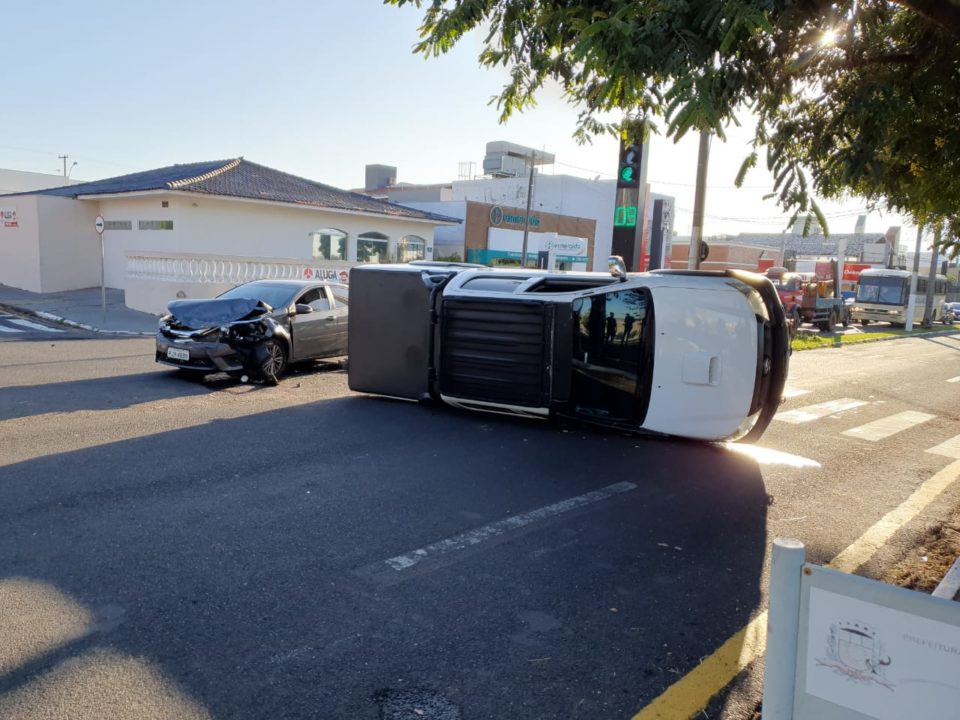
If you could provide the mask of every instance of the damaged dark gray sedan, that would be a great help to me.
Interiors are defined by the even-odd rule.
[[[200,375],[219,372],[245,378],[255,378],[275,383],[291,363],[347,355],[348,286],[333,283],[295,280],[258,280],[237,286],[213,299],[177,300],[167,304],[168,314],[161,318],[156,339],[156,361],[174,367],[187,374]]]

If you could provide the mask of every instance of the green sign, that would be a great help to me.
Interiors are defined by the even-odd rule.
[[[615,208],[614,227],[635,227],[637,223],[638,207],[630,205],[622,205]]]
[[[494,206],[490,212],[490,221],[492,225],[497,226],[504,224],[525,225],[527,220],[526,215],[517,213],[511,213],[509,210],[505,211],[499,206]],[[529,221],[529,226],[536,227],[540,225],[541,221],[539,217],[531,214]]]

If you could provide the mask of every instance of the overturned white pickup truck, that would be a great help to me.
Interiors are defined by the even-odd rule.
[[[713,272],[664,271],[626,274],[617,258],[611,258],[611,273],[549,272],[526,269],[495,269],[479,266],[424,262],[394,265],[365,265],[351,269],[351,301],[348,343],[350,388],[357,391],[418,400],[435,399],[464,408],[541,417],[562,416],[631,431],[708,440],[756,440],[762,435],[780,404],[788,368],[790,345],[783,309],[772,283],[761,275],[739,271]]]

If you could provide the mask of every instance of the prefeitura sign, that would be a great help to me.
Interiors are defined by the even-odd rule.
[[[802,580],[799,640],[794,720],[901,720],[912,718],[960,719],[960,607],[958,603],[808,564]]]

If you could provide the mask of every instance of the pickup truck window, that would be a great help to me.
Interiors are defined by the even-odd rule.
[[[466,290],[492,292],[509,293],[513,293],[519,285],[526,281],[526,278],[514,277],[497,277],[481,276],[470,279],[461,286]]]
[[[573,364],[572,396],[576,413],[587,416],[630,420],[636,417],[640,387],[641,341],[647,313],[647,302],[645,294],[638,290],[612,292],[579,299],[573,303]]]

